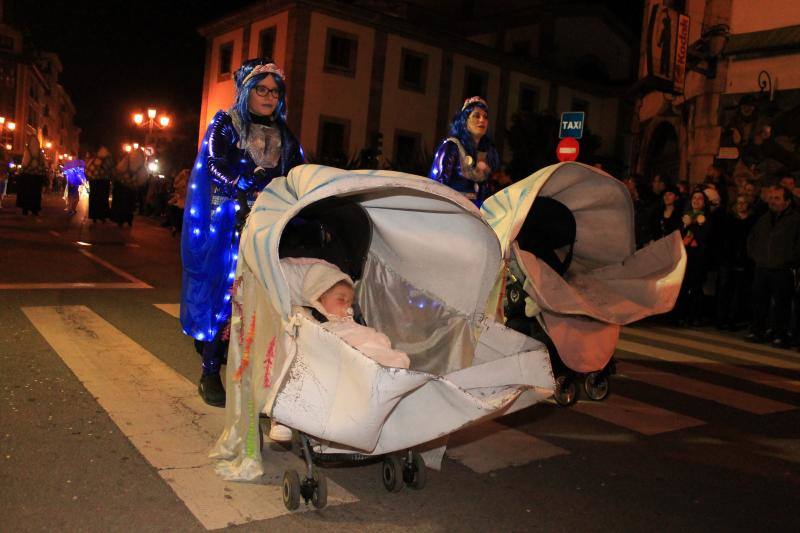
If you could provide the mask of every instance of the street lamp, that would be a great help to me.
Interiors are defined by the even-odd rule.
[[[132,115],[133,121],[138,127],[147,127],[147,133],[145,139],[145,145],[149,145],[153,132],[153,128],[164,129],[168,127],[171,121],[170,117],[163,114],[156,120],[158,113],[157,108],[148,108],[146,112],[147,117],[145,120],[145,114],[137,112]]]

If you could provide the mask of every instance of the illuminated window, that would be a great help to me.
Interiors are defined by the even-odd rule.
[[[346,75],[351,77],[355,76],[358,41],[357,36],[337,30],[329,28],[327,34],[325,56],[324,69],[326,72]]]
[[[401,54],[401,67],[399,83],[401,89],[411,90],[424,93],[426,86],[428,56],[418,52],[403,48]]]

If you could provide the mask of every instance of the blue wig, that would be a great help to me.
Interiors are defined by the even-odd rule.
[[[250,90],[257,85],[268,76],[272,76],[280,92],[278,103],[273,114],[273,120],[282,125],[285,124],[287,111],[285,83],[282,77],[276,73],[268,73],[258,74],[248,79],[245,84],[244,80],[247,76],[256,66],[270,63],[270,60],[263,58],[257,58],[245,61],[239,69],[235,72],[234,77],[236,89],[235,101],[233,107],[238,112],[247,133],[251,122],[248,104]]]
[[[449,135],[458,139],[465,150],[476,162],[477,160],[477,151],[487,152],[487,165],[494,171],[500,169],[500,161],[499,156],[492,140],[488,134],[482,137],[476,150],[472,137],[467,128],[467,121],[470,114],[476,107],[483,109],[488,115],[489,111],[487,106],[480,102],[476,102],[467,106],[456,114],[451,122]]]

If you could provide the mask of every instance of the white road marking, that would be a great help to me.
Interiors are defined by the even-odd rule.
[[[524,465],[534,461],[547,459],[555,456],[571,453],[564,449],[517,430],[508,427],[494,421],[490,421],[466,429],[453,434],[448,441],[447,456],[463,464],[475,472],[482,474],[507,467]]]
[[[687,354],[632,341],[622,339],[618,342],[617,349],[674,363],[684,364],[712,372],[727,375],[748,381],[793,392],[800,392],[800,381],[758,371],[745,367],[726,364],[715,360]]]
[[[718,403],[754,414],[766,414],[791,410],[795,408],[791,405],[739,391],[670,373],[635,364],[625,361],[617,361],[617,368],[618,373],[635,380],[673,391]]]
[[[676,413],[654,406],[615,394],[611,394],[606,400],[601,402],[587,401],[581,401],[574,405],[571,409],[645,435],[653,435],[703,425],[704,421]]]
[[[164,304],[154,304],[155,307],[172,316],[175,318],[180,318],[180,304],[175,304],[168,303]]]
[[[641,330],[666,333],[676,337],[688,337],[707,340],[717,343],[721,342],[745,348],[748,352],[755,351],[765,353],[772,353],[778,355],[787,355],[797,357],[796,353],[786,349],[776,348],[768,344],[756,343],[747,341],[742,338],[709,332],[690,329],[678,329],[662,327],[653,327],[643,328],[633,327],[630,331],[637,331]]]
[[[60,237],[61,234],[58,232],[54,230],[50,230],[49,233],[50,234],[57,237]]]
[[[119,276],[130,281],[132,283],[139,286],[137,288],[153,288],[150,285],[113,265],[112,264],[85,250],[79,249],[78,252],[94,261],[115,273]]]
[[[0,290],[30,290],[51,289],[55,290],[70,289],[140,289],[153,288],[149,286],[140,286],[136,284],[124,282],[58,282],[54,283],[18,283],[0,284]]]
[[[675,335],[668,335],[658,333],[641,328],[637,329],[625,329],[625,335],[642,337],[657,341],[673,343],[691,349],[705,351],[724,356],[743,360],[754,363],[792,370],[800,370],[800,363],[795,362],[780,358],[762,355],[753,351],[758,350],[759,345],[751,343],[748,350],[735,349],[708,342],[695,341]],[[718,339],[710,339],[712,342]]]
[[[265,449],[265,475],[260,483],[226,482],[216,475],[207,454],[223,427],[224,410],[208,406],[199,398],[195,385],[161,361],[85,306],[25,307],[23,312],[117,425],[196,517],[209,530],[288,514],[282,503],[280,480],[286,467],[302,470],[301,461],[293,453],[271,453]],[[353,495],[329,480],[329,505],[358,501]]]

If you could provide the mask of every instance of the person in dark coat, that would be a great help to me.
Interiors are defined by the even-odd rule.
[[[652,233],[655,240],[666,236],[677,230],[682,229],[682,211],[678,196],[677,189],[668,185],[662,194],[659,208],[655,213],[654,220],[652,224],[653,228]]]
[[[695,190],[690,197],[690,203],[682,218],[682,225],[681,232],[687,255],[687,264],[683,282],[676,307],[679,325],[688,325],[697,326],[701,325],[703,301],[703,286],[707,275],[708,253],[710,231],[707,211],[708,201],[702,190]]]
[[[85,171],[86,177],[89,182],[89,206],[88,210],[89,218],[95,222],[99,220],[104,222],[110,215],[109,195],[110,193],[112,173],[114,169],[113,159],[111,154],[106,147],[101,146],[94,157],[87,158]]]
[[[752,283],[753,265],[747,254],[747,239],[756,221],[746,195],[739,195],[721,220],[719,236],[721,240],[720,253],[718,261],[719,268],[716,286],[716,309],[715,326],[720,329],[736,329],[738,320],[745,315],[746,304],[749,300],[749,288]]]
[[[41,209],[42,192],[46,179],[46,169],[44,157],[37,138],[32,135],[29,139],[23,157],[21,172],[18,177],[16,205],[21,208],[23,216],[31,213],[37,216]]]
[[[748,238],[747,245],[748,254],[755,264],[752,294],[754,315],[748,340],[759,342],[767,341],[766,332],[771,329],[772,344],[778,347],[786,347],[791,299],[795,291],[794,269],[800,266],[800,214],[792,207],[792,193],[785,188],[779,186],[771,188],[767,195],[768,212],[761,216],[756,223]]]

